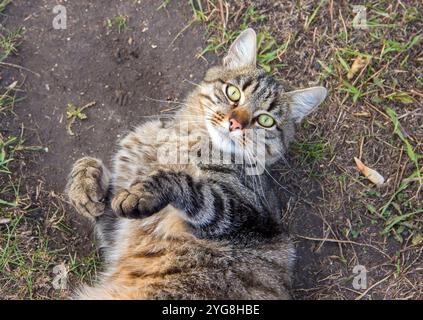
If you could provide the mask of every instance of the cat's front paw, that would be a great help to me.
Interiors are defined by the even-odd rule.
[[[152,195],[147,192],[143,191],[136,187],[131,187],[131,188],[118,191],[113,198],[111,203],[112,209],[117,215],[128,218],[144,218],[152,215],[160,210],[161,206],[157,204],[157,202],[153,195]]]
[[[93,220],[96,217],[104,213],[105,205],[103,201],[107,195],[109,180],[109,173],[100,160],[89,157],[81,158],[74,164],[67,183],[66,192],[71,203],[79,213]]]

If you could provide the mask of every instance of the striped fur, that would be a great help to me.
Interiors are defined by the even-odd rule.
[[[265,113],[272,116],[276,124],[265,131],[265,162],[266,168],[283,156],[294,133],[294,124],[320,102],[322,89],[296,93],[286,93],[273,78],[255,66],[255,34],[249,29],[241,35],[231,48],[222,66],[210,69],[203,80],[187,98],[183,108],[170,119],[150,121],[138,127],[123,139],[114,158],[112,173],[97,159],[86,157],[76,162],[69,177],[67,192],[77,211],[94,221],[106,261],[106,270],[93,287],[86,286],[79,289],[74,297],[81,299],[229,299],[287,299],[294,254],[293,247],[282,230],[278,206],[269,174],[246,175],[246,167],[254,170],[252,155],[253,142],[245,139],[244,130],[264,129],[257,123],[258,114]],[[171,152],[165,157],[162,152],[165,146],[175,146],[180,155],[188,155],[184,161],[177,157],[168,163],[161,161],[176,156]],[[224,92],[228,85],[236,86],[240,91],[240,101],[232,102]],[[239,117],[244,129],[229,132],[230,117]],[[246,163],[240,164],[234,161],[237,155],[234,146],[239,146]],[[222,156],[230,161],[222,163]],[[186,129],[181,135],[181,127]]]

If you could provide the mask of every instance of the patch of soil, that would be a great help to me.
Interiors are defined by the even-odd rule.
[[[132,1],[107,1],[72,2],[65,3],[68,17],[66,30],[55,30],[51,24],[55,15],[52,11],[55,1],[15,1],[8,10],[7,26],[11,29],[23,25],[26,31],[19,55],[12,62],[26,67],[41,76],[23,71],[21,77],[25,78],[25,100],[14,109],[18,116],[9,127],[18,129],[21,122],[31,134],[26,144],[41,145],[48,148],[39,161],[30,164],[30,170],[45,179],[47,188],[61,193],[65,185],[65,179],[73,162],[84,155],[99,157],[107,162],[115,149],[116,141],[134,126],[165,109],[176,106],[152,100],[170,100],[181,99],[192,86],[187,80],[197,83],[208,66],[204,61],[194,58],[203,44],[203,29],[199,26],[190,27],[174,41],[179,32],[185,27],[191,14],[189,6],[182,2],[173,2],[165,9],[157,10],[157,1],[142,1],[141,5]],[[87,120],[76,122],[73,128],[76,136],[70,136],[67,131],[66,111],[69,103],[79,107],[93,101],[97,102],[95,106],[86,110]],[[119,34],[116,27],[106,27],[107,18],[112,20],[119,15],[128,17],[128,26]]]

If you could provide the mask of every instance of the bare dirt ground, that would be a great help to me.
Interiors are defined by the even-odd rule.
[[[27,1],[15,0],[7,7],[0,19],[8,31],[22,27],[26,29],[19,41],[19,49],[6,60],[13,65],[1,65],[0,86],[5,89],[15,81],[19,82],[12,108],[0,109],[0,140],[7,155],[14,153],[8,172],[1,171],[0,199],[9,204],[0,203],[0,297],[6,299],[21,298],[65,298],[78,283],[92,280],[101,268],[101,260],[93,243],[89,226],[75,215],[65,202],[62,194],[71,164],[83,155],[92,155],[108,161],[115,150],[115,142],[135,125],[176,105],[165,101],[180,101],[210,66],[218,61],[215,53],[220,55],[239,30],[250,24],[272,45],[259,47],[264,50],[260,60],[289,90],[323,83],[330,89],[330,95],[320,110],[304,123],[290,152],[288,163],[277,167],[272,174],[289,190],[280,192],[286,205],[284,214],[298,251],[293,294],[298,299],[423,299],[421,185],[415,172],[420,172],[423,134],[422,107],[423,92],[421,38],[411,45],[412,39],[422,31],[422,5],[420,1],[378,5],[376,1],[367,3],[368,13],[380,26],[368,31],[352,28],[354,13],[349,3],[330,1],[300,1],[299,5],[288,1],[208,1],[192,6],[186,1],[65,1],[68,17],[67,30],[55,30],[52,26],[54,1],[42,0]],[[354,166],[354,155],[383,174],[387,181],[384,186],[377,188],[360,175]],[[52,268],[60,264],[69,271],[68,289],[54,290],[52,282],[56,276]],[[351,79],[346,78],[347,69],[361,53],[373,59]],[[354,289],[352,282],[356,265],[363,265],[367,271],[367,289]],[[77,114],[68,104],[80,108],[92,102],[96,103],[83,111],[87,118],[75,120],[70,133],[68,113]],[[403,139],[394,133],[394,120],[388,116],[387,107],[397,112]],[[20,138],[6,147],[5,142],[11,137]],[[201,59],[197,55],[208,47]]]

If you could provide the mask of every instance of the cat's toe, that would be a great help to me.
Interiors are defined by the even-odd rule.
[[[93,219],[103,214],[105,208],[105,204],[101,202],[97,201],[92,201],[88,195],[84,193],[74,192],[69,192],[69,198],[71,203],[79,213],[90,219]]]
[[[154,204],[154,199],[151,199],[148,193],[137,190],[131,188],[128,190],[122,190],[117,193],[113,198],[111,204],[112,209],[117,215],[129,218],[144,218],[150,216],[160,210]]]
[[[125,217],[135,217],[139,216],[138,205],[141,197],[141,193],[136,191],[130,191],[125,189],[120,191],[113,197],[111,205],[113,210],[117,215]]]

